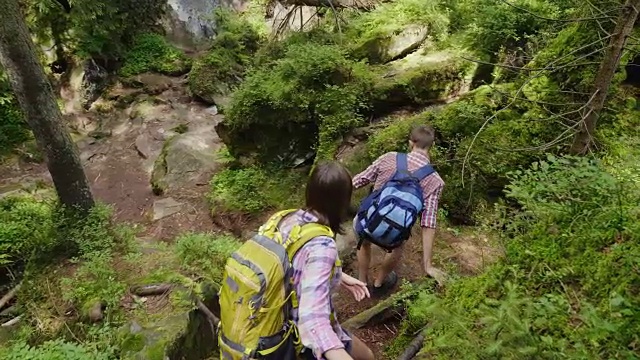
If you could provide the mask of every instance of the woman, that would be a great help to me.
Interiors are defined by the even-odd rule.
[[[342,272],[342,268],[334,267],[338,254],[335,239],[323,235],[311,240],[300,249],[293,258],[293,280],[300,307],[292,310],[292,317],[297,325],[301,342],[305,347],[303,359],[316,359],[339,360],[347,359],[364,360],[373,360],[374,356],[371,350],[360,340],[343,329],[337,322],[330,294],[337,290],[338,284],[344,287],[359,301],[369,296],[366,284]],[[341,225],[346,219],[352,192],[352,178],[348,171],[337,162],[327,162],[318,164],[311,174],[306,187],[306,206],[283,219],[279,225],[280,232],[286,237],[293,226],[311,222],[315,222],[328,226],[337,234],[342,232]]]

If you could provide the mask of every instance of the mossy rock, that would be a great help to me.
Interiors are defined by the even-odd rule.
[[[428,54],[421,52],[416,52],[400,60],[392,62],[382,68],[384,74],[376,86],[377,97],[374,101],[374,108],[379,112],[404,106],[422,106],[442,102],[448,98],[460,92],[470,80],[470,75],[475,68],[473,64],[463,59],[455,52],[444,51]]]
[[[367,40],[361,44],[357,45],[353,53],[358,58],[366,58],[372,64],[381,64],[402,58],[407,55],[416,50],[426,42],[429,34],[427,26],[417,25],[410,25],[399,31],[386,34],[382,34]]]
[[[167,314],[157,314],[153,316],[157,321],[152,320],[145,323],[134,320],[120,329],[119,338],[121,352],[123,359],[138,360],[187,360],[218,359],[218,352],[216,328],[202,313],[191,306],[191,301],[186,291],[174,291],[171,297],[178,300],[172,302],[172,311]],[[215,294],[216,286],[202,285],[204,299],[203,303],[215,313],[220,309],[216,307],[217,299]]]

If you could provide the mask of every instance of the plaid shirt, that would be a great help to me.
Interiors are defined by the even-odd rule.
[[[353,178],[353,186],[357,189],[374,182],[374,191],[379,189],[390,180],[397,170],[396,161],[397,152],[390,152],[381,156],[376,160],[365,170]],[[421,226],[428,228],[436,228],[436,221],[438,204],[441,193],[444,186],[444,182],[438,174],[435,172],[425,178],[420,183],[423,191],[424,201],[424,208],[421,219]],[[407,161],[409,171],[414,171],[425,165],[429,164],[430,160],[427,156],[417,152],[412,152],[408,154]]]
[[[339,285],[342,271],[339,266],[331,275],[338,257],[338,253],[334,238],[320,236],[313,239],[303,246],[293,258],[293,281],[299,304],[298,309],[292,309],[292,317],[297,326],[302,344],[312,350],[316,359],[322,359],[324,353],[330,350],[345,348],[345,343],[351,340],[349,336],[335,320],[332,324],[331,317],[337,319],[332,302],[331,294]],[[282,236],[287,238],[292,226],[317,221],[316,217],[306,211],[300,210],[284,218],[279,226]]]

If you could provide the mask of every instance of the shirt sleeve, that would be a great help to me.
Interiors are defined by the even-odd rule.
[[[362,172],[356,175],[353,179],[353,188],[358,189],[371,183],[375,182],[380,171],[380,166],[383,160],[387,154],[381,156],[377,159],[366,169]]]
[[[421,225],[423,227],[436,229],[437,213],[439,200],[443,189],[443,185],[438,185],[424,200],[424,211],[422,212]]]
[[[312,349],[316,358],[321,358],[324,353],[331,350],[344,348],[344,345],[332,327],[330,318],[332,313],[330,287],[332,271],[338,255],[337,250],[333,241],[319,242],[314,241],[307,244],[310,248],[301,277],[301,290],[298,314],[298,329],[302,344],[306,347]]]

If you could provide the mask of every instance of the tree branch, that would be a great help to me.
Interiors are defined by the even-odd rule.
[[[565,19],[559,19],[549,18],[535,13],[527,9],[518,6],[513,4],[506,0],[499,0],[502,2],[514,8],[527,13],[535,17],[545,20],[549,21],[562,22],[576,22],[589,21],[607,19],[612,19],[612,16],[602,16],[585,18]],[[612,9],[606,12],[612,12],[618,9]]]

